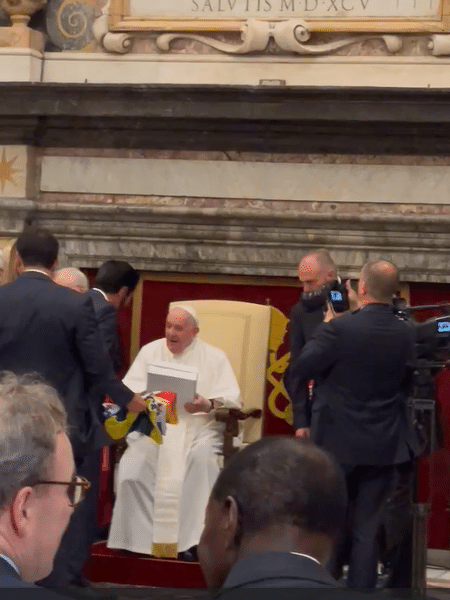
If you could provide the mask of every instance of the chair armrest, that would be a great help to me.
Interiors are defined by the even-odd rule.
[[[262,417],[262,409],[252,409],[245,411],[235,408],[218,408],[215,412],[215,417],[216,421],[225,423],[224,441],[223,448],[224,462],[233,454],[235,450],[233,447],[233,437],[236,437],[239,433],[239,421],[243,421],[252,418],[258,419]]]
[[[251,409],[247,411],[243,411],[239,409],[235,408],[218,408],[215,412],[216,421],[222,422],[235,421],[240,421],[245,420],[249,418],[261,418],[262,414],[262,409]]]

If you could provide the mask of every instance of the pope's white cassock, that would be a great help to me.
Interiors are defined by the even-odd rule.
[[[162,445],[157,445],[148,437],[135,432],[127,436],[128,447],[120,461],[117,477],[117,492],[107,547],[160,556],[173,557],[198,543],[203,528],[205,509],[211,491],[219,472],[218,454],[222,449],[224,425],[215,421],[214,412],[191,414],[182,408],[178,410],[178,425],[168,425]],[[142,392],[147,388],[147,369],[151,363],[164,361],[196,368],[198,372],[197,393],[207,399],[216,399],[226,407],[241,407],[238,383],[225,353],[197,338],[180,354],[174,355],[168,350],[165,337],[146,345],[141,349],[123,381],[133,391]]]

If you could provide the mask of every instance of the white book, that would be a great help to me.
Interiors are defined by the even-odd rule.
[[[197,369],[181,365],[176,365],[166,362],[156,362],[149,365],[148,369],[147,388],[147,392],[150,393],[161,391],[170,391],[176,393],[176,404],[177,408],[181,408],[185,403],[193,401],[195,397],[198,374]]]

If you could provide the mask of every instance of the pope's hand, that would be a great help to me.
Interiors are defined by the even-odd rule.
[[[186,403],[184,406],[187,412],[194,414],[200,412],[209,412],[212,407],[211,401],[197,394],[192,402]]]
[[[126,406],[129,412],[135,413],[139,413],[145,411],[147,407],[146,401],[144,400],[140,394],[134,394],[133,396]]]

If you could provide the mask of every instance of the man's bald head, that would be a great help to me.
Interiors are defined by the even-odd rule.
[[[358,294],[360,301],[367,303],[368,298],[380,303],[390,304],[399,287],[399,275],[397,267],[391,262],[384,260],[379,260],[366,263],[361,270],[358,288]]]
[[[191,313],[178,306],[170,309],[166,319],[165,337],[167,346],[170,352],[175,355],[181,354],[187,347],[191,345],[199,330],[197,325],[197,321]]]
[[[55,283],[64,287],[67,287],[75,291],[83,293],[89,289],[89,285],[88,280],[86,276],[83,272],[76,268],[72,267],[68,267],[56,271],[54,278]]]
[[[329,252],[325,250],[317,250],[304,255],[301,259],[298,266],[298,274],[299,280],[303,285],[304,292],[312,292],[320,288],[323,284],[336,278],[336,267],[332,258]]]

